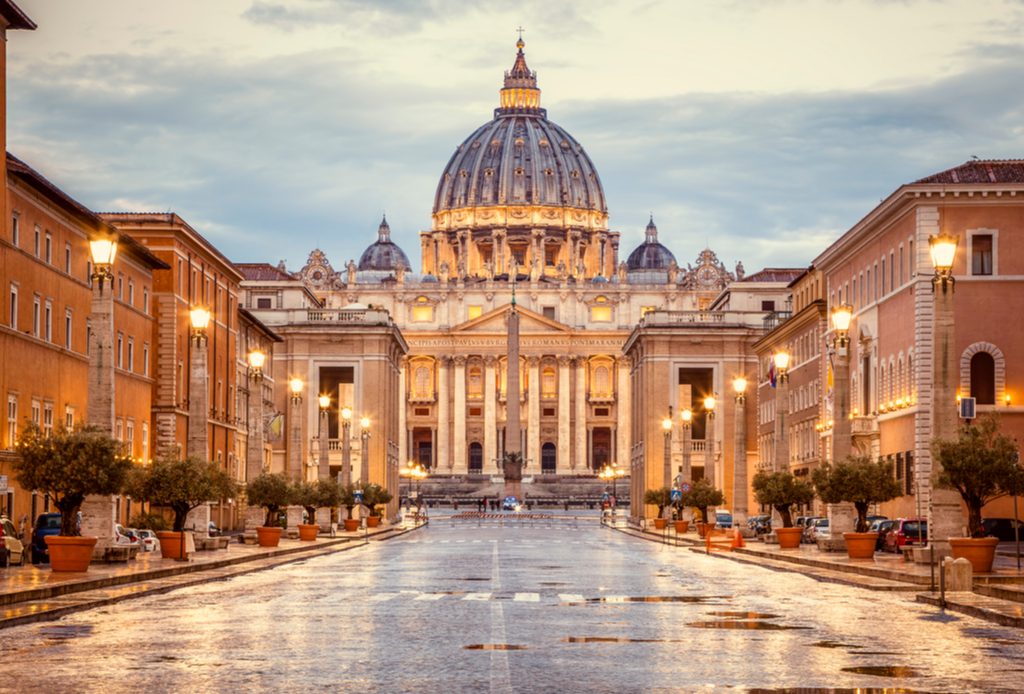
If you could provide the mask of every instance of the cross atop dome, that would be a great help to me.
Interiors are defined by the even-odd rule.
[[[516,57],[512,68],[504,73],[504,86],[500,91],[500,107],[496,111],[496,116],[516,114],[534,114],[542,116],[546,115],[544,110],[540,108],[540,90],[537,86],[536,73],[530,70],[527,65],[523,48],[525,44],[522,38],[522,28],[519,28],[519,38],[516,43],[517,51]]]

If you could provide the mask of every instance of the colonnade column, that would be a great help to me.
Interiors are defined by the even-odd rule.
[[[466,432],[466,356],[455,356],[454,361],[454,414],[453,473],[466,473],[468,470],[466,456],[467,451]]]
[[[541,470],[540,431],[540,393],[541,389],[539,365],[541,360],[537,357],[528,357],[528,393],[527,452],[526,458],[529,462],[529,474],[538,474]]]
[[[556,471],[560,474],[565,474],[569,472],[570,464],[570,369],[572,362],[572,358],[568,356],[558,356],[559,374],[558,401],[558,441]]]
[[[399,362],[398,383],[398,431],[399,463],[403,466],[407,465],[410,458],[408,445],[407,416],[406,406],[407,402],[406,385],[406,371],[408,367],[408,359],[403,357]],[[320,435],[325,439],[329,436],[327,426]],[[328,462],[321,463],[326,466]]]
[[[437,389],[438,399],[437,452],[437,464],[438,471],[451,470],[451,459],[449,455],[449,428],[450,424],[448,387],[449,381],[449,357],[443,356],[438,358],[438,385]]]
[[[483,465],[485,473],[494,474],[497,470],[496,460],[497,456],[496,394],[496,374],[497,358],[493,356],[486,356],[485,360],[484,405],[484,438]]]
[[[587,360],[583,357],[576,359],[577,367],[576,372],[575,417],[575,450],[573,458],[573,468],[577,471],[582,471],[588,469],[587,458],[588,449],[587,444],[586,411],[586,378]]]
[[[623,357],[617,360],[618,375],[617,402],[617,449],[615,463],[624,468],[630,464],[630,429],[631,399],[630,380],[631,358]]]

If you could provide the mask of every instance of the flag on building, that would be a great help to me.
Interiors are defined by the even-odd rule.
[[[770,359],[769,362],[768,379],[771,387],[775,389],[777,381],[775,370],[774,359]]]

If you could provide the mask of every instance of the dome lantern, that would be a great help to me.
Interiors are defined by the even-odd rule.
[[[495,110],[495,115],[532,114],[544,116],[545,112],[540,106],[540,90],[537,86],[536,73],[530,70],[527,66],[523,49],[525,43],[520,36],[516,44],[518,50],[515,61],[511,70],[504,72],[504,85],[500,92],[500,107]]]

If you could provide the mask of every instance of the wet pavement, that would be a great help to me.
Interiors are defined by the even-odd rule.
[[[647,542],[599,525],[596,518],[448,520],[436,513],[429,526],[400,538],[288,564],[275,569],[121,603],[64,617],[56,622],[15,627],[0,632],[1,691],[63,691],[358,690],[363,692],[502,691],[610,691],[813,690],[1019,691],[1024,678],[1024,632],[942,612],[898,592],[871,592]]]

